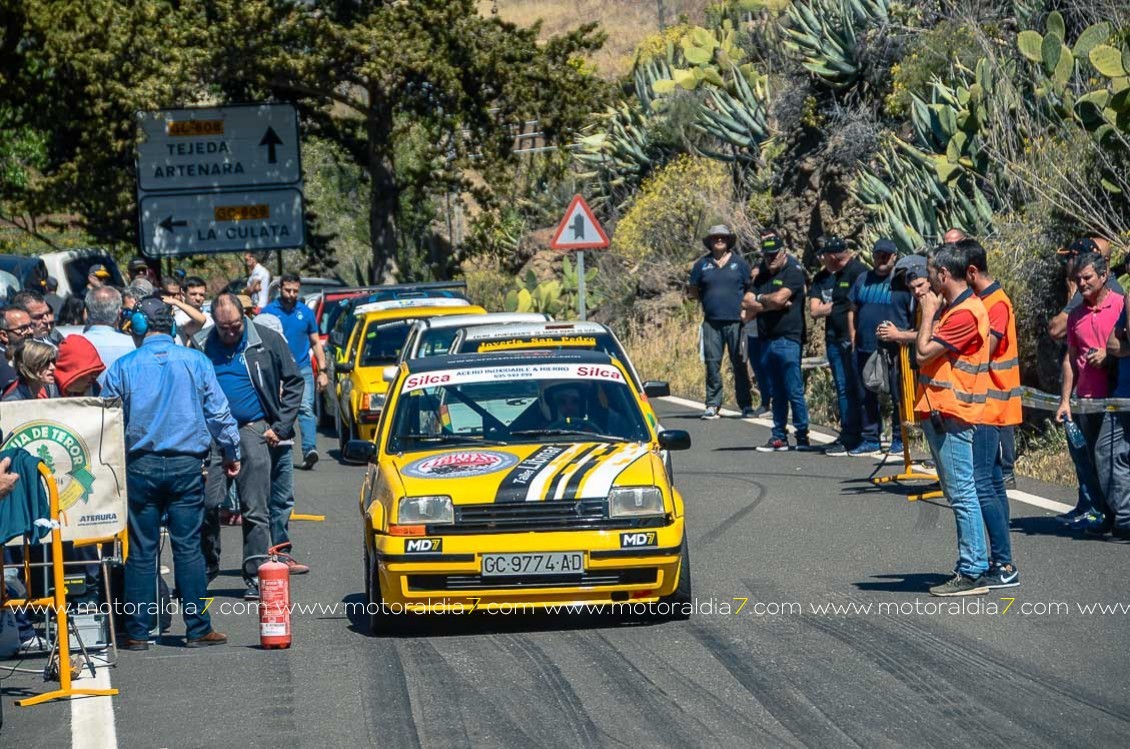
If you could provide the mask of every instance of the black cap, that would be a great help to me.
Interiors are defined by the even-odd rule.
[[[137,311],[144,315],[151,326],[156,326],[164,328],[168,328],[173,325],[174,317],[172,308],[158,296],[149,296],[141,300],[138,305]]]
[[[872,248],[872,255],[884,253],[892,255],[897,255],[898,253],[897,245],[892,240],[884,238],[879,238],[874,244]]]
[[[135,257],[129,263],[128,267],[131,272],[135,270],[148,270],[148,263],[143,258]]]
[[[846,250],[847,246],[843,239],[834,235],[828,235],[822,239],[818,250],[818,254],[838,253]]]
[[[775,230],[763,230],[760,235],[761,252],[766,255],[775,255],[783,249],[783,242]]]
[[[1095,253],[1102,254],[1096,242],[1092,238],[1084,237],[1075,240],[1064,250],[1059,250],[1057,254],[1070,255],[1075,255],[1091,253]]]

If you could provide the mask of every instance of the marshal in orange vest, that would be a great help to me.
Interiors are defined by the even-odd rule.
[[[915,406],[916,413],[925,419],[931,410],[936,410],[945,416],[956,418],[968,424],[984,424],[984,413],[990,387],[989,368],[989,325],[987,312],[980,298],[970,290],[958,303],[946,308],[935,329],[942,327],[948,318],[962,310],[966,310],[974,316],[982,343],[972,354],[962,355],[946,352],[919,367],[919,397]]]
[[[1021,385],[1014,309],[1011,300],[998,283],[994,282],[986,290],[985,296],[981,297],[986,311],[992,311],[997,304],[1004,304],[1008,317],[1007,329],[1003,331],[1004,337],[997,348],[993,351],[994,340],[990,339],[990,352],[989,371],[990,383],[983,418],[985,424],[996,426],[1013,426],[1021,424],[1023,420],[1021,396]]]

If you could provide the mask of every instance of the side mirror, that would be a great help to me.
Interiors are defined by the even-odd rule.
[[[670,387],[668,382],[664,381],[646,381],[643,386],[644,393],[650,398],[670,397]]]
[[[343,374],[348,374],[354,370],[354,366],[353,362],[339,362],[335,364],[335,372]]]
[[[657,436],[660,446],[669,451],[679,451],[691,449],[691,439],[689,433],[684,430],[669,430],[660,432]]]
[[[363,440],[349,440],[345,445],[342,456],[346,461],[354,463],[369,463],[375,456],[377,451],[375,443]]]
[[[396,378],[400,368],[396,365],[391,365],[383,368],[382,371],[382,380],[391,384]]]

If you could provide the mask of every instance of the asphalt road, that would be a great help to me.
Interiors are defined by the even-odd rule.
[[[873,462],[795,453],[758,454],[768,430],[733,419],[704,423],[683,407],[658,404],[665,425],[691,431],[695,449],[675,457],[676,482],[686,498],[694,588],[700,611],[687,622],[652,624],[600,617],[494,616],[452,617],[404,639],[370,638],[362,621],[337,612],[296,616],[291,650],[259,651],[254,616],[217,616],[214,624],[232,638],[231,646],[196,650],[181,648],[179,620],[165,643],[142,653],[124,653],[110,677],[122,693],[111,701],[117,742],[124,747],[550,746],[1125,746],[1130,726],[1130,613],[1082,613],[1079,605],[1129,603],[1130,544],[1074,538],[1058,531],[1049,511],[1013,503],[1013,544],[1023,586],[966,602],[965,613],[945,612],[955,599],[929,599],[924,589],[946,577],[956,555],[952,513],[937,502],[913,502],[864,482]],[[295,552],[314,569],[291,584],[294,601],[328,605],[362,601],[361,537],[356,496],[362,470],[324,459],[313,473],[297,472],[299,509],[328,515],[325,523],[294,523]],[[72,705],[14,708],[13,698],[44,689],[39,679],[18,675],[2,683],[6,723],[0,741],[4,747],[60,747],[72,742]],[[226,572],[212,587],[218,601],[238,601],[238,528],[224,529]],[[77,741],[102,729],[85,716],[73,728]],[[1069,502],[1065,491],[1026,483],[1021,488]],[[861,607],[848,614],[818,607]],[[1040,605],[1065,604],[1040,616]]]

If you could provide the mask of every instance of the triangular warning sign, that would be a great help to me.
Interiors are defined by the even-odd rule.
[[[609,240],[590,208],[579,193],[572,200],[550,243],[551,249],[564,250],[602,249],[609,246]]]

